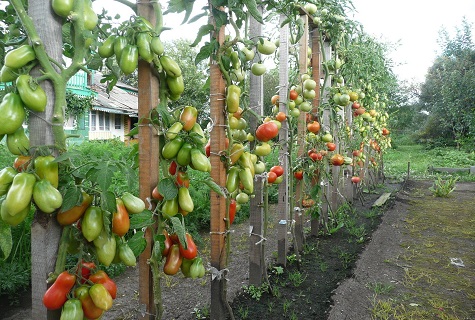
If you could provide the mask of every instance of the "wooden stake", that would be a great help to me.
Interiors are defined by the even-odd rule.
[[[287,234],[289,230],[288,222],[290,217],[288,190],[288,173],[290,168],[288,166],[288,158],[289,146],[287,145],[288,137],[288,125],[286,121],[284,121],[279,132],[279,141],[282,145],[279,151],[279,159],[280,165],[284,168],[283,181],[279,184],[278,203],[279,220],[278,225],[278,254],[277,263],[284,266],[286,265],[288,246]],[[288,23],[280,29],[279,65],[279,101],[287,102],[288,90],[288,42],[289,34]],[[285,20],[285,15],[280,15],[280,24]],[[279,104],[279,110],[284,110],[285,106],[283,104]]]
[[[148,119],[151,111],[158,105],[159,87],[158,79],[152,74],[152,70],[149,64],[140,59],[138,69],[138,101],[139,108],[138,113],[140,122],[139,127],[139,195],[141,199],[145,201],[150,196],[153,189],[158,184],[159,176],[159,138],[157,132]],[[156,310],[155,305],[155,299],[160,297],[154,297],[153,288],[153,279],[150,267],[148,261],[151,256],[153,243],[152,236],[152,231],[148,227],[145,234],[147,245],[145,251],[139,256],[139,296],[141,315],[141,319],[161,319],[162,309]],[[138,14],[142,16],[154,24],[155,22],[151,1],[146,0],[137,1],[137,8]]]
[[[226,218],[226,199],[215,192],[211,191],[211,220],[210,225],[211,259],[212,272],[211,287],[211,306],[210,315],[212,320],[225,319],[228,313],[227,310],[225,268],[227,264],[227,255],[225,243],[226,233],[225,216]],[[212,168],[211,177],[218,185],[225,186],[226,182],[226,169],[225,164],[221,161],[220,152],[226,149],[225,144],[226,135],[225,86],[225,82],[217,62],[212,60],[210,67],[210,115],[214,122],[214,126],[210,134],[211,144],[210,150],[211,154],[210,159]],[[221,44],[224,42],[225,30],[222,26],[216,35],[212,35]]]
[[[251,232],[249,239],[249,285],[261,286],[265,276],[266,268],[264,256],[264,247],[265,241],[263,241],[264,233],[263,192],[264,178],[258,175],[254,182],[254,193],[255,197],[250,199],[250,210],[249,225]],[[263,76],[254,76],[251,72],[250,79],[250,91],[249,95],[250,99],[249,104],[250,108],[259,115],[263,114]],[[251,17],[250,22],[250,30],[249,37],[253,39],[261,35],[262,25]],[[259,120],[251,116],[249,120],[249,126],[250,132],[255,132]],[[257,8],[261,13],[263,12],[262,5]],[[251,142],[251,150],[254,146],[254,142]],[[254,60],[258,61],[257,55]]]
[[[60,237],[61,229],[54,216],[45,214],[41,212],[36,212],[31,228],[31,272],[32,294],[32,315],[34,319],[59,319],[60,315],[60,311],[48,311],[43,304],[42,300],[43,296],[47,289],[47,285],[46,281],[49,273],[54,271]],[[61,30],[62,26],[61,19],[54,15],[50,8],[50,2],[46,0],[29,1],[28,12],[49,56],[57,61],[61,61],[62,55],[62,34]],[[47,94],[47,106],[45,111],[34,116],[31,113],[29,118],[30,142],[31,147],[43,145],[54,145],[54,138],[50,122],[52,118],[55,100],[55,96],[52,83],[48,81],[45,81],[40,84]],[[34,72],[40,73],[35,68]]]

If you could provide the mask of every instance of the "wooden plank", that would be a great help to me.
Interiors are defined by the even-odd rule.
[[[265,241],[262,241],[264,234],[264,230],[263,193],[264,177],[259,175],[255,177],[254,186],[254,193],[255,197],[251,198],[250,203],[250,210],[249,225],[251,232],[249,239],[249,285],[261,286],[265,277],[266,267],[264,256],[264,249]],[[249,106],[259,115],[263,115],[263,92],[263,76],[254,76],[251,72],[250,77],[250,83]],[[250,17],[250,27],[249,38],[255,39],[262,34],[262,24]],[[249,126],[250,132],[255,132],[259,120],[255,117],[249,117]],[[261,5],[257,8],[262,14],[263,10]],[[255,142],[251,142],[250,149],[254,148]],[[259,61],[257,54],[254,59],[255,62]]]
[[[322,78],[321,57],[321,49],[319,39],[319,30],[315,25],[311,24],[312,29],[311,33],[311,40],[312,56],[311,60],[312,72],[313,79],[316,81],[317,85],[316,90],[315,88],[316,95],[312,102],[313,109],[312,114],[319,115],[320,95],[321,86],[320,79]],[[319,218],[311,218],[311,236],[317,236],[320,228]],[[320,183],[320,178],[314,180],[312,183]],[[322,124],[322,119],[320,118],[317,120]]]
[[[140,59],[138,69],[138,100],[139,102],[138,115],[141,120],[139,127],[139,195],[141,199],[145,201],[148,196],[149,198],[153,189],[157,184],[159,177],[159,138],[156,129],[150,124],[149,117],[150,111],[158,105],[159,85],[158,79],[152,73],[150,65],[144,61]],[[161,319],[162,310],[159,303],[159,310],[156,309],[155,303],[155,299],[160,300],[160,296],[154,297],[153,286],[154,281],[148,261],[151,256],[153,243],[152,232],[149,227],[144,235],[147,242],[147,246],[144,252],[139,256],[139,297],[141,313],[141,319],[155,319],[155,315],[158,314],[157,319]],[[144,1],[137,1],[137,9],[138,13],[155,25],[155,17],[153,13],[152,2],[148,0]]]
[[[288,141],[288,125],[286,120],[279,131],[279,141],[283,142],[281,149],[279,151],[279,155],[280,165],[285,169],[283,182],[279,183],[278,204],[278,217],[279,221],[278,226],[278,254],[277,263],[284,266],[286,265],[288,248],[288,223],[290,214],[289,209],[288,186],[289,180],[287,174],[289,170],[287,152],[288,154],[288,145],[284,143]],[[288,66],[289,32],[288,23],[280,29],[279,62],[279,101],[287,101],[288,91]],[[283,15],[280,16],[280,24],[284,21],[286,17]],[[283,104],[279,104],[279,110],[284,110],[285,106]]]
[[[304,33],[299,44],[299,73],[303,74],[308,72],[308,50],[309,40],[308,17],[306,14],[299,17],[304,21]],[[307,148],[306,137],[307,130],[306,129],[306,112],[301,112],[298,119],[297,132],[297,140],[299,147],[297,154],[297,158],[305,153]],[[294,210],[295,230],[294,228],[295,236],[295,247],[298,251],[302,250],[304,241],[303,220],[302,210]],[[302,208],[303,188],[303,180],[298,180],[295,185],[295,205],[297,207]],[[320,79],[315,79],[318,84]],[[314,91],[319,91],[317,87]]]
[[[471,168],[458,168],[440,167],[434,167],[430,166],[428,169],[429,172],[438,172],[455,173],[459,172],[466,173],[470,173]]]
[[[373,203],[372,207],[380,207],[384,205],[390,197],[391,195],[391,193],[384,193]]]
[[[43,296],[48,287],[46,281],[49,273],[54,271],[57,255],[61,229],[53,215],[47,215],[41,212],[37,211],[31,226],[31,265],[32,303],[32,315],[34,319],[59,319],[60,315],[60,310],[54,311],[50,311],[46,309],[42,301]],[[61,20],[54,16],[50,8],[50,2],[46,0],[29,1],[28,12],[49,56],[57,61],[61,61],[62,57],[62,43]],[[39,113],[30,113],[29,122],[30,135],[29,133],[30,145],[32,148],[43,145],[54,145],[54,139],[51,121],[54,111],[55,96],[52,83],[48,81],[44,81],[40,84],[47,94],[47,102],[46,111]],[[32,75],[40,76],[38,68],[32,70]]]
[[[225,245],[226,231],[225,219],[226,215],[226,199],[211,190],[211,212],[210,231],[211,253],[211,265],[213,269],[213,273],[211,281],[211,301],[210,316],[212,320],[225,319],[227,314],[226,287],[226,280],[223,273],[227,264],[227,254]],[[211,177],[218,185],[225,186],[226,182],[226,168],[219,155],[221,151],[226,149],[225,144],[226,135],[225,93],[225,82],[217,62],[212,60],[210,67],[210,115],[214,122],[214,126],[210,134],[211,144],[210,152],[211,152],[210,160],[212,168]],[[223,25],[218,33],[213,35],[220,44],[224,43],[225,30]]]

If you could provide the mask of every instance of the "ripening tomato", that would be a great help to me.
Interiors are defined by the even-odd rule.
[[[277,166],[273,166],[270,170],[270,172],[274,172],[277,176],[278,177],[280,177],[284,172],[284,170],[282,166],[278,165]]]
[[[289,95],[289,99],[294,101],[296,100],[298,96],[298,92],[295,90],[290,90]]]
[[[178,187],[184,187],[189,188],[190,181],[187,173],[182,171],[178,171],[178,173],[176,177],[176,183]]]
[[[153,199],[161,201],[164,198],[163,195],[160,194],[158,190],[158,186],[155,186],[153,190],[152,191],[152,197]]]
[[[316,134],[317,133],[320,131],[320,125],[318,121],[314,121],[307,124],[307,130],[311,132]]]
[[[328,151],[334,151],[336,148],[336,144],[332,142],[327,142],[326,144]]]
[[[274,105],[278,105],[279,101],[279,95],[276,95],[272,96],[271,100],[271,104]]]
[[[256,131],[256,138],[261,141],[266,142],[272,139],[278,135],[278,131],[279,131],[278,127],[276,123],[272,121],[271,121],[264,123],[259,126]]]
[[[280,122],[281,122],[285,121],[287,117],[285,113],[283,112],[279,112],[277,113],[275,118]],[[383,131],[384,133],[384,128]]]
[[[354,103],[353,101],[352,108],[353,109],[359,109],[361,105],[356,100]]]
[[[267,177],[268,183],[272,183],[276,181],[277,177],[277,174],[276,173],[271,171],[272,172],[268,172]]]
[[[359,150],[354,150],[352,153],[353,156],[358,157],[362,154],[361,153]]]
[[[334,154],[330,159],[331,164],[335,166],[340,166],[344,164],[344,157],[342,155],[338,154]]]
[[[360,177],[356,176],[354,176],[351,178],[351,182],[355,184],[359,183],[361,181]]]

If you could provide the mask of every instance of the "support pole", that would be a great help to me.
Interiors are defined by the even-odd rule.
[[[289,170],[288,163],[288,157],[289,147],[287,143],[288,139],[288,131],[289,127],[286,120],[284,121],[279,132],[279,141],[282,145],[279,151],[279,158],[281,166],[284,168],[283,181],[279,184],[278,199],[278,220],[278,254],[277,263],[284,266],[286,265],[288,246],[288,241],[287,236],[289,229],[288,222],[290,217],[290,213],[288,193],[288,186],[289,182],[288,175]],[[288,42],[289,34],[288,23],[280,29],[279,63],[279,101],[287,101],[288,91]],[[280,16],[280,25],[284,22],[286,17],[283,15]],[[279,103],[279,110],[284,111],[285,107],[283,104]]]
[[[263,192],[264,178],[258,175],[255,179],[254,184],[254,191],[255,197],[251,198],[250,203],[250,212],[249,225],[251,233],[249,239],[249,285],[261,286],[265,277],[266,268],[264,256],[264,241],[262,241],[264,234]],[[263,115],[263,76],[254,76],[251,72],[250,77],[250,100],[249,105],[256,114]],[[251,17],[250,22],[250,29],[249,38],[254,39],[262,34],[262,25]],[[251,116],[249,120],[249,124],[250,132],[255,132],[259,120]],[[262,13],[262,6],[258,6],[258,10]],[[257,55],[253,60],[258,61]],[[255,146],[251,142],[251,149]]]
[[[226,236],[226,227],[225,223],[226,211],[226,199],[213,191],[211,191],[211,220],[210,224],[211,260],[212,273],[211,286],[211,305],[210,316],[212,320],[226,319],[227,313],[225,268],[227,264],[226,260],[227,256],[225,240]],[[211,143],[210,154],[210,160],[212,168],[211,177],[219,186],[226,186],[226,171],[225,164],[221,161],[220,152],[226,149],[225,144],[226,135],[225,88],[225,83],[220,69],[216,61],[212,60],[210,64],[210,115],[214,122],[214,126],[210,134]],[[225,30],[223,25],[217,33],[212,35],[220,45],[224,42]]]
[[[143,60],[140,60],[138,68],[138,116],[140,120],[139,131],[139,195],[141,199],[145,201],[150,196],[153,189],[158,184],[159,162],[159,138],[155,128],[151,124],[149,120],[150,111],[158,105],[159,87],[158,79],[153,75],[150,65]],[[151,229],[147,228],[145,235],[147,243],[146,250],[139,256],[139,298],[141,314],[141,319],[155,319],[157,314],[157,319],[161,319],[162,310],[156,310],[155,305],[155,299],[160,297],[154,297],[153,288],[153,279],[150,267],[148,261],[151,257],[153,242]],[[144,17],[153,24],[156,22],[152,7],[152,2],[148,0],[137,1],[137,8],[138,14]]]

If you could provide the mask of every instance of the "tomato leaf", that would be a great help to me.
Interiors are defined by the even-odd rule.
[[[83,199],[81,190],[75,185],[73,184],[69,184],[65,186],[65,189],[63,189],[63,202],[61,207],[61,211],[66,211],[72,208],[77,205],[80,205]]]
[[[143,212],[136,214],[131,215],[130,218],[130,229],[142,229],[142,228],[150,226],[154,224],[153,214],[152,212],[148,210],[144,210]]]
[[[212,52],[213,52],[213,47],[210,42],[200,48],[200,52],[196,55],[194,63],[197,65],[202,61],[209,58],[210,57]]]
[[[186,237],[186,230],[184,224],[178,217],[171,217],[170,220],[172,222],[173,228],[174,233],[176,233],[178,237],[180,242],[186,250],[187,247],[186,244],[187,244]]]
[[[138,257],[145,249],[147,245],[147,243],[144,237],[144,232],[142,231],[137,231],[132,237],[128,239],[127,243],[128,245],[131,249],[136,257]]]
[[[252,17],[257,21],[262,24],[264,23],[261,13],[258,9],[257,6],[256,0],[242,0],[242,2],[247,8]]]
[[[158,185],[158,189],[159,193],[163,195],[165,201],[166,200],[170,200],[174,199],[177,195],[178,193],[178,189],[175,184],[175,183],[172,178],[166,178],[160,180]]]
[[[226,197],[226,195],[221,187],[210,177],[208,178],[210,179],[203,180],[199,182],[206,184],[211,190],[212,190],[221,196]]]
[[[1,219],[0,220],[0,250],[3,254],[3,260],[6,260],[9,256],[11,252],[13,245],[12,235],[11,231],[11,227],[5,222]]]
[[[200,43],[203,36],[207,35],[214,30],[214,26],[210,24],[205,24],[207,25],[204,25],[199,28],[197,36],[194,41],[190,46],[193,47]]]

